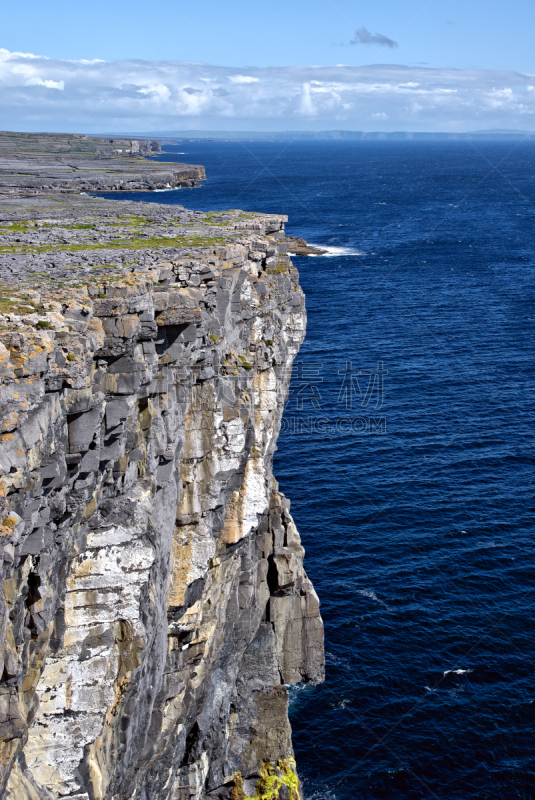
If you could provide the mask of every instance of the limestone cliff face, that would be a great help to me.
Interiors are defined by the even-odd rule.
[[[288,506],[272,475],[272,461],[293,360],[305,334],[305,309],[297,273],[275,237],[281,237],[283,217],[262,217],[261,229],[241,241],[120,275],[104,284],[75,287],[50,328],[21,324],[0,328],[0,362],[2,401],[0,462],[2,507],[3,591],[1,595],[0,794],[11,800],[91,799],[194,800],[230,797],[234,771],[254,777],[261,762],[292,755],[285,684],[323,680],[322,626],[316,594],[303,569],[303,549]]]

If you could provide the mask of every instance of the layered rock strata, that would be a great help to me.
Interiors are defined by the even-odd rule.
[[[152,242],[130,264],[115,246],[116,263],[101,270],[83,261],[86,213],[102,222],[113,203],[83,198],[61,212],[30,204],[33,222],[25,225],[19,208],[3,207],[4,250],[21,245],[48,262],[40,274],[2,286],[0,326],[1,425],[0,472],[2,571],[0,721],[1,796],[14,800],[195,799],[232,797],[233,775],[239,770],[252,787],[262,761],[292,756],[286,684],[323,680],[322,626],[316,594],[303,569],[303,550],[288,505],[272,475],[272,462],[293,360],[305,333],[304,298],[284,243],[284,217],[240,214],[190,215],[183,209],[136,203],[137,218],[159,224],[191,222],[191,247],[168,231],[169,247]],[[123,227],[114,242],[128,239],[128,208],[119,203]],[[62,224],[69,242],[75,223],[78,248],[60,245]],[[53,240],[30,241],[41,229]]]

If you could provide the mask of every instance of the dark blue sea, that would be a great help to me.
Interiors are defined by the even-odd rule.
[[[291,715],[296,753],[307,800],[420,800],[532,800],[535,796],[535,507],[534,488],[535,346],[535,144],[466,142],[244,143],[205,142],[173,147],[165,159],[205,164],[208,178],[203,188],[135,196],[202,210],[233,208],[289,214],[288,232],[328,248],[328,256],[295,259],[307,299],[308,333],[295,368],[274,468],[282,489],[292,500],[292,510],[306,549],[306,567],[321,599],[326,638],[327,680],[323,686],[291,688]]]

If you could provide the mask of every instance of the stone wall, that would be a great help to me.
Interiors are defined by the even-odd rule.
[[[254,782],[261,762],[293,755],[285,684],[323,680],[322,626],[316,594],[303,569],[303,550],[286,501],[272,475],[272,462],[292,364],[305,333],[304,296],[282,242],[282,217],[264,217],[262,229],[242,241],[122,274],[100,285],[94,283],[74,288],[44,327],[12,321],[0,326],[1,432],[0,453],[3,563],[1,605],[0,761],[2,796],[14,800],[91,799],[195,800],[230,797],[236,770]]]

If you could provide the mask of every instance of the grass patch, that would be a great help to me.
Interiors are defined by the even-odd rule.
[[[186,246],[199,247],[206,247],[219,244],[225,244],[225,239],[221,237],[194,236],[188,237],[155,237],[124,239],[117,239],[106,243],[90,244],[54,244],[32,245],[13,245],[0,247],[0,253],[24,253],[35,254],[55,251],[76,252],[93,250],[92,251],[115,249],[138,250],[155,248],[177,248]]]
[[[239,358],[241,363],[240,366],[247,370],[252,370],[254,365],[247,361],[247,360],[244,355],[239,355],[238,358]]]
[[[34,223],[24,222],[19,223],[15,223],[11,225],[4,225],[0,226],[0,234],[21,233],[26,233],[29,227],[35,227]]]
[[[120,220],[124,223],[125,222],[128,224],[150,224],[145,216],[128,215],[126,216],[120,216],[116,218]]]
[[[37,310],[34,304],[25,296],[16,296],[13,287],[5,284],[0,284],[0,313],[5,314],[10,314],[25,315],[33,313]]]

